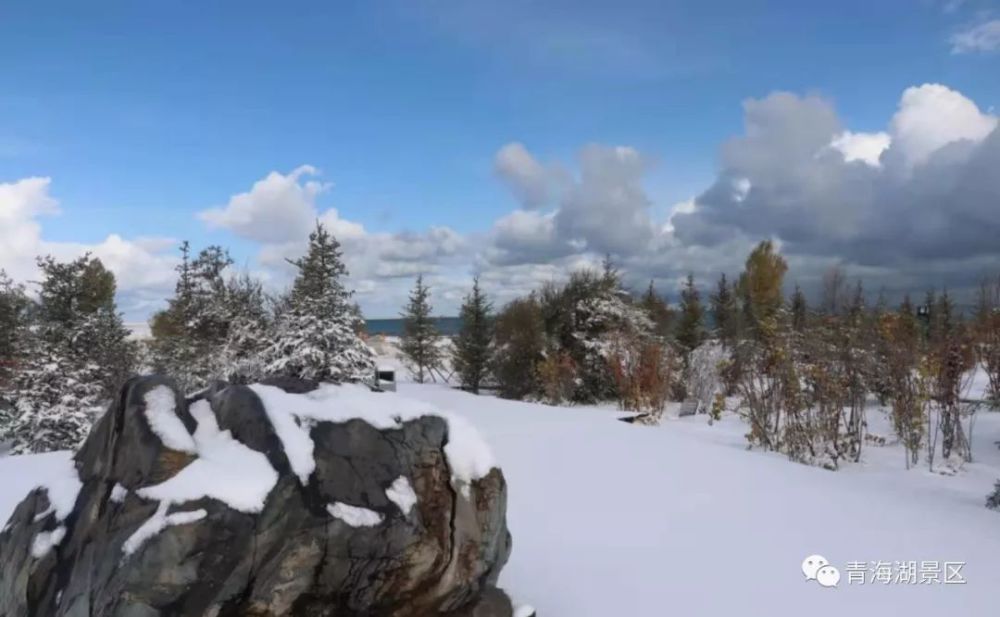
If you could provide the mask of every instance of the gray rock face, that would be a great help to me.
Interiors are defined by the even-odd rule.
[[[278,476],[259,512],[243,512],[211,497],[179,505],[146,500],[136,492],[174,477],[198,458],[196,454],[167,448],[147,419],[145,394],[157,386],[168,386],[176,395],[175,416],[191,435],[199,424],[171,381],[160,376],[133,379],[96,426],[74,459],[81,486],[71,513],[61,517],[45,488],[36,489],[18,506],[0,538],[0,617],[319,616],[394,616],[511,617],[511,602],[494,586],[512,547],[505,520],[506,486],[502,472],[495,468],[463,490],[456,488],[446,453],[449,433],[447,420],[427,415],[381,430],[362,420],[308,423],[316,467],[305,485],[295,473],[262,402],[251,388],[219,384],[198,395],[208,401],[220,428],[248,448],[263,454]],[[142,526],[163,515],[176,522],[157,531],[131,553],[124,547]],[[331,515],[330,504],[351,504],[379,521],[360,525]],[[407,478],[417,501],[407,511],[385,492],[400,477]],[[171,514],[205,511],[198,520],[171,519]],[[277,384],[287,391],[310,389],[302,384]],[[49,538],[53,547],[46,551],[39,538]]]

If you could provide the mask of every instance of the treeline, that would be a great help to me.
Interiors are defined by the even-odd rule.
[[[74,448],[85,437],[95,417],[131,374],[157,371],[174,377],[184,391],[192,392],[220,379],[241,384],[281,376],[328,382],[371,380],[374,369],[374,354],[359,335],[364,322],[344,282],[347,273],[338,241],[318,223],[303,258],[288,261],[297,271],[291,290],[276,296],[266,293],[261,282],[246,274],[227,274],[233,262],[224,248],[211,245],[192,257],[188,242],[182,244],[176,287],[165,308],[150,319],[152,339],[142,343],[131,340],[115,305],[115,278],[97,259],[87,256],[64,264],[49,257],[38,260],[41,273],[36,300],[5,275],[0,275],[0,443],[10,443],[15,452],[43,451]]]
[[[555,404],[617,400],[623,409],[644,412],[643,420],[655,423],[668,400],[692,399],[715,417],[733,400],[749,425],[749,445],[785,453],[794,460],[835,468],[844,460],[859,461],[864,444],[884,438],[868,434],[868,412],[875,404],[889,409],[896,437],[906,448],[908,465],[918,464],[922,456],[932,469],[938,456],[952,466],[972,459],[971,437],[975,412],[982,406],[1000,407],[1000,279],[982,283],[973,315],[960,313],[948,292],[929,291],[918,308],[908,295],[895,307],[881,296],[871,303],[860,281],[850,284],[839,268],[824,276],[822,293],[813,307],[797,286],[785,297],[787,263],[770,242],[762,242],[747,258],[742,272],[734,280],[722,275],[704,300],[692,275],[685,280],[677,307],[668,305],[650,285],[644,294],[630,293],[609,261],[601,271],[575,271],[564,284],[549,283],[493,313],[477,282],[462,308],[463,325],[452,358],[462,385],[474,391],[487,384],[504,397],[538,400]],[[420,279],[407,311],[403,350],[420,379],[443,359],[437,351],[428,352],[435,337],[424,283]],[[971,380],[977,366],[990,380],[984,400],[968,401]]]

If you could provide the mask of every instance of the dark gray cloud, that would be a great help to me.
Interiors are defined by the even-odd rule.
[[[907,89],[891,123],[887,147],[876,160],[851,159],[848,153],[829,146],[843,130],[831,105],[820,99],[780,93],[746,103],[746,133],[724,145],[721,154],[722,169],[715,183],[697,198],[695,211],[673,217],[676,238],[682,245],[720,246],[735,235],[777,238],[786,254],[835,262],[865,270],[891,288],[945,278],[961,283],[988,266],[1000,267],[1000,131],[995,118],[980,111],[963,95],[936,84]]]

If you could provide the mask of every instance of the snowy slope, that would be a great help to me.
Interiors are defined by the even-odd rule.
[[[556,408],[474,396],[436,386],[402,385],[403,394],[466,413],[490,441],[510,485],[509,522],[514,539],[514,553],[500,583],[545,616],[785,615],[994,615],[1000,578],[1000,514],[984,509],[984,497],[1000,473],[1000,453],[992,442],[1000,438],[1000,414],[984,414],[977,424],[975,452],[984,463],[971,464],[958,476],[946,477],[919,469],[905,471],[899,447],[869,449],[871,462],[834,472],[792,463],[780,455],[745,451],[743,423],[731,416],[710,427],[703,416],[669,420],[656,429],[617,422],[613,411]],[[846,572],[838,589],[825,589],[805,580],[800,568],[804,556],[820,553],[843,572],[848,561],[965,561],[965,585],[846,585]]]
[[[976,462],[954,477],[928,473],[925,467],[905,471],[899,447],[868,448],[865,463],[833,472],[791,463],[781,456],[745,450],[741,421],[731,416],[710,427],[703,416],[667,420],[660,428],[641,427],[618,422],[614,411],[586,408],[557,408],[470,395],[441,386],[400,384],[401,394],[472,419],[491,444],[510,484],[509,517],[515,551],[500,581],[520,602],[532,603],[543,617],[702,615],[993,615],[1000,578],[1000,515],[983,508],[984,497],[1000,473],[1000,453],[992,442],[1000,438],[1000,414],[983,414],[974,430]],[[965,585],[847,585],[845,569],[848,561],[964,561]],[[29,488],[59,465],[61,454],[0,458],[0,522]],[[843,572],[839,589],[825,589],[805,580],[799,568],[804,556],[820,553]]]

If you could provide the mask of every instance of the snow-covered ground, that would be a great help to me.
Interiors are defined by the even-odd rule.
[[[620,413],[599,408],[558,408],[468,394],[440,385],[400,384],[400,394],[471,419],[489,441],[509,483],[509,521],[515,549],[500,581],[519,601],[533,604],[542,617],[705,615],[994,615],[1000,571],[1000,514],[984,508],[984,497],[1000,474],[1000,413],[981,413],[973,432],[976,461],[951,477],[927,471],[926,465],[906,471],[900,446],[867,447],[864,462],[834,472],[793,463],[780,455],[745,450],[745,425],[734,414],[709,427],[704,416],[668,419],[659,427],[629,425],[616,420]],[[0,458],[0,522],[30,488],[60,470],[67,454]],[[870,571],[864,585],[848,583],[849,562],[889,562],[894,578],[913,560],[919,570],[932,573],[931,562],[943,563],[960,561],[963,584],[872,583]],[[839,588],[825,588],[805,579],[800,567],[804,557],[820,553],[842,573]],[[873,416],[871,423],[876,432],[885,423]]]

